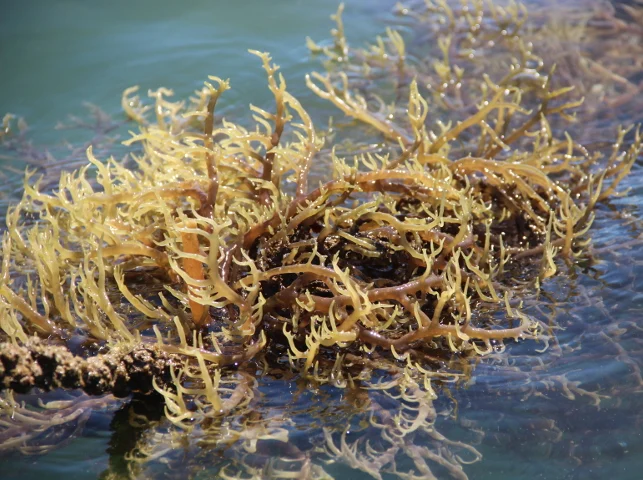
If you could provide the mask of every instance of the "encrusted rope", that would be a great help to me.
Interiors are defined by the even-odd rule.
[[[152,345],[140,345],[128,351],[120,351],[84,358],[72,354],[66,347],[57,345],[48,345],[41,339],[33,337],[20,347],[11,343],[0,343],[0,390],[11,389],[18,393],[25,393],[35,387],[48,391],[56,388],[79,389],[90,395],[99,395],[110,393],[117,397],[124,397],[134,393],[148,394],[154,391],[152,381],[154,377],[158,385],[162,386],[171,382],[170,368],[182,363],[178,355],[165,352]]]

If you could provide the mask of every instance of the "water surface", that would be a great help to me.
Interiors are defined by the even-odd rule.
[[[483,460],[465,468],[471,479],[639,479],[643,466],[643,385],[639,385],[643,354],[640,317],[643,312],[643,249],[625,246],[640,235],[643,186],[640,161],[626,182],[632,190],[629,196],[600,205],[593,233],[595,251],[592,261],[566,267],[565,274],[546,282],[533,313],[550,315],[563,330],[557,332],[558,344],[542,355],[535,351],[542,345],[512,345],[509,357],[490,357],[480,360],[468,385],[452,390],[452,400],[442,398],[438,403],[450,412],[457,401],[458,413],[443,416],[437,426],[446,437],[471,442],[483,453]],[[225,94],[222,109],[230,115],[246,115],[248,103],[267,106],[271,101],[258,60],[246,51],[250,48],[272,52],[275,62],[281,65],[291,92],[318,116],[334,111],[305,90],[303,74],[320,66],[309,57],[304,38],[328,39],[329,16],[338,6],[332,0],[252,0],[235,2],[198,0],[185,4],[163,0],[95,2],[35,0],[5,4],[0,19],[0,113],[9,112],[25,117],[31,128],[29,134],[38,148],[65,157],[63,138],[78,146],[90,138],[88,130],[59,131],[53,128],[59,120],[83,113],[83,102],[93,103],[115,118],[120,118],[120,93],[135,83],[144,91],[161,86],[171,87],[180,98],[200,87],[209,74],[232,79],[233,90]],[[125,449],[128,432],[115,430],[113,419],[117,405],[92,413],[84,430],[64,446],[44,456],[6,456],[1,458],[2,479],[97,478]],[[389,0],[355,0],[346,2],[345,23],[350,26],[349,39],[359,44],[382,32],[393,5]],[[294,398],[301,401],[292,385],[267,381],[261,388],[276,396],[267,408],[292,414]],[[0,162],[0,170],[6,177],[2,195],[9,196],[17,194],[22,177],[9,169],[21,170],[27,162],[23,157]],[[326,410],[326,399],[337,399],[338,391],[323,391],[325,397],[307,399],[319,415],[319,422],[337,422],[342,410]],[[328,469],[341,478],[359,478],[352,470],[339,466]],[[110,133],[124,136],[126,125]],[[162,472],[173,478],[181,472]],[[306,430],[298,438],[305,442]]]

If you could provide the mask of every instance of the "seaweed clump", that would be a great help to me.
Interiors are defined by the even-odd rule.
[[[581,103],[567,87],[553,88],[551,70],[518,35],[526,17],[519,7],[485,9],[476,1],[459,21],[444,2],[430,3],[418,19],[446,18],[448,27],[437,36],[440,53],[427,63],[411,61],[403,37],[393,30],[368,49],[353,50],[347,44],[339,11],[333,45],[309,47],[326,57],[326,72],[306,78],[310,89],[356,121],[345,130],[366,141],[340,142],[333,131],[321,133],[302,104],[286,90],[286,83],[268,54],[258,52],[276,105],[271,111],[251,106],[253,125],[248,127],[217,117],[215,108],[230,82],[213,76],[189,102],[174,102],[168,89],[149,92],[154,104],[146,106],[131,88],[123,94],[123,108],[140,129],[125,143],[134,149],[127,167],[113,158],[100,162],[88,148],[88,165],[61,175],[57,188],[49,192],[28,172],[22,200],[8,211],[0,275],[0,324],[5,342],[0,347],[0,388],[21,393],[31,388],[80,388],[88,394],[157,395],[163,400],[165,416],[178,430],[198,431],[203,445],[237,452],[217,472],[223,477],[246,473],[259,476],[321,476],[325,471],[311,459],[317,454],[380,478],[383,471],[410,478],[427,478],[435,472],[465,479],[462,464],[480,458],[474,447],[446,439],[435,430],[434,385],[459,379],[463,374],[452,362],[504,350],[508,342],[531,340],[548,343],[553,328],[521,311],[520,294],[557,273],[557,257],[572,261],[585,250],[596,204],[615,193],[642,149],[638,130],[621,129],[607,159],[590,152],[567,135],[558,136],[550,122],[570,121]],[[256,415],[257,371],[367,394],[355,404],[371,412],[367,424],[353,427],[356,432],[378,431],[378,439],[355,438],[324,429],[320,446],[267,460],[246,461],[262,442],[288,442],[287,421]],[[482,75],[479,61],[468,53],[489,34],[508,62]],[[168,453],[151,440],[132,455],[134,465]],[[328,178],[311,180],[316,162],[329,167]],[[2,408],[8,411],[21,408],[9,393]]]

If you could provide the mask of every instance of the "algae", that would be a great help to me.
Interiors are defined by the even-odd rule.
[[[252,126],[219,117],[216,110],[231,82],[213,76],[191,99],[175,102],[169,89],[151,90],[147,104],[132,87],[123,93],[122,108],[139,129],[124,143],[133,149],[127,160],[99,160],[90,146],[85,167],[62,172],[56,188],[50,189],[32,171],[26,174],[23,198],[8,211],[3,239],[0,290],[1,366],[3,450],[16,448],[30,454],[32,436],[23,437],[19,426],[44,421],[13,396],[34,387],[79,389],[90,395],[109,393],[156,401],[164,415],[129,414],[137,433],[125,467],[105,473],[107,477],[151,475],[161,462],[178,461],[175,450],[182,449],[196,475],[205,456],[219,478],[327,478],[337,462],[376,478],[466,478],[465,465],[482,457],[472,444],[451,440],[435,429],[438,395],[467,380],[477,357],[507,353],[517,342],[528,341],[543,349],[556,344],[557,325],[524,304],[565,265],[586,259],[596,205],[622,192],[619,186],[642,151],[638,128],[619,128],[609,150],[588,148],[572,138],[575,113],[590,115],[604,107],[586,107],[572,87],[559,85],[555,68],[528,39],[545,37],[549,23],[537,32],[525,32],[527,10],[513,3],[505,7],[476,1],[455,6],[427,1],[423,6],[397,8],[421,36],[408,36],[392,27],[367,48],[350,47],[338,9],[332,44],[307,43],[324,61],[325,71],[305,78],[313,93],[335,105],[352,122],[321,131],[297,98],[293,97],[268,53],[257,52],[276,104],[271,112],[251,105]],[[263,414],[267,385],[288,382],[296,389],[288,415]],[[585,395],[598,405],[602,397],[563,377],[551,377],[567,395]],[[63,404],[47,426],[75,421],[82,411]],[[334,412],[314,411],[315,395],[333,398]],[[310,179],[315,164],[329,165],[330,174],[316,185]],[[312,437],[303,449],[292,442],[302,428]],[[6,116],[3,140],[10,139],[11,119]],[[604,81],[607,67],[592,70]]]

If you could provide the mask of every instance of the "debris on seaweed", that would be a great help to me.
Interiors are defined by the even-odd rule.
[[[219,468],[218,476],[318,477],[326,473],[311,457],[317,454],[380,478],[384,472],[408,478],[430,478],[435,472],[466,479],[462,465],[481,458],[473,446],[448,440],[435,429],[434,384],[457,380],[462,374],[447,367],[450,360],[494,353],[516,340],[549,341],[553,328],[520,309],[520,293],[557,274],[557,258],[572,260],[585,250],[596,204],[614,194],[642,150],[638,129],[620,129],[608,158],[587,149],[551,125],[572,121],[581,102],[569,87],[555,86],[555,74],[520,35],[527,13],[515,4],[505,8],[473,2],[457,14],[440,0],[423,10],[401,9],[437,36],[437,54],[409,44],[392,28],[371,47],[355,51],[347,43],[339,9],[333,45],[308,47],[326,57],[326,73],[307,76],[310,89],[361,125],[382,146],[342,157],[332,146],[333,137],[317,130],[309,113],[287,90],[285,81],[267,53],[253,52],[262,62],[275,103],[274,113],[252,106],[252,128],[216,116],[215,106],[230,84],[215,76],[188,102],[174,102],[165,88],[150,93],[154,105],[145,105],[132,88],[123,94],[123,108],[141,130],[125,143],[135,148],[127,166],[113,158],[101,162],[89,147],[87,166],[62,174],[57,188],[50,191],[28,172],[22,200],[8,211],[0,275],[0,325],[5,343],[0,345],[0,388],[7,389],[2,412],[22,408],[11,397],[30,388],[80,388],[88,394],[140,395],[154,393],[164,400],[166,418],[178,429],[198,433],[202,445],[232,450],[230,463]],[[358,408],[370,408],[369,424],[354,430],[377,430],[382,438],[349,440],[324,429],[322,447],[261,461],[258,442],[288,442],[287,421],[255,415],[257,371],[297,371],[299,380],[367,394]],[[132,466],[167,454],[175,433],[142,439],[131,459]],[[316,186],[309,180],[311,169],[318,161],[329,165],[330,175]],[[494,46],[494,66],[473,54],[481,44]],[[384,405],[397,401],[396,414]]]

